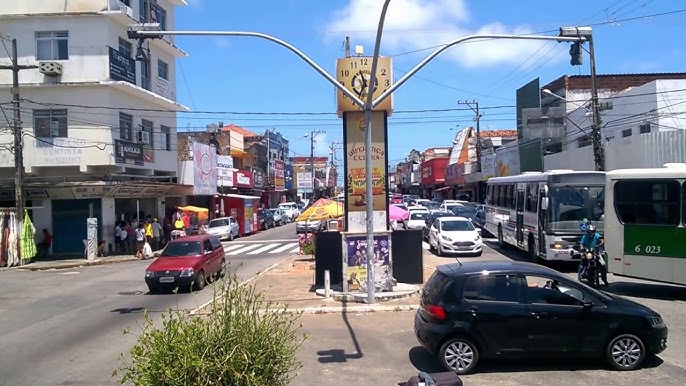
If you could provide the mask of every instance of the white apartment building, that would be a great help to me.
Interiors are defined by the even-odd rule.
[[[115,220],[137,218],[137,213],[162,218],[166,208],[177,202],[173,197],[185,194],[175,182],[177,175],[176,113],[188,109],[176,102],[176,60],[187,55],[169,37],[146,41],[143,46],[148,49],[148,61],[135,61],[137,42],[127,39],[127,26],[143,22],[159,22],[162,29],[174,29],[174,7],[187,5],[186,0],[32,0],[28,1],[3,1],[0,10],[0,35],[17,39],[19,64],[37,64],[37,69],[22,70],[20,74],[21,116],[23,127],[27,206],[31,207],[32,219],[37,229],[47,228],[54,234],[52,254],[78,255],[83,252],[87,217],[97,217],[99,226],[98,236],[112,246]],[[9,145],[0,148],[0,207],[14,206],[14,156]],[[0,144],[12,144],[11,131],[7,130],[12,118],[12,72],[0,70],[0,104],[9,120],[0,114]],[[7,51],[0,46],[0,63],[10,63]]]
[[[686,74],[682,74],[683,79],[659,79],[631,88],[600,100],[606,104],[606,109],[601,112],[601,133],[605,155],[605,169],[660,167],[667,162],[686,162]],[[567,151],[545,156],[544,163],[546,169],[557,169],[594,170],[593,145],[586,133],[591,133],[592,117],[586,106],[579,106],[568,114],[567,134],[562,140]]]

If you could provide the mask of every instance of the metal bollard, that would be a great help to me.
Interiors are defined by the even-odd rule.
[[[325,299],[330,299],[330,272],[329,270],[325,270],[324,275],[324,289]]]

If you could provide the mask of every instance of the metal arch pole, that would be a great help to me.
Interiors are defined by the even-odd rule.
[[[446,44],[440,47],[430,54],[413,68],[403,76],[388,89],[376,98],[372,103],[372,108],[378,106],[384,99],[390,95],[424,67],[432,60],[449,48],[456,45],[467,41],[481,39],[498,39],[521,40],[542,40],[562,42],[567,42],[586,41],[585,37],[567,37],[549,36],[527,35],[517,35],[494,34],[490,35],[472,35],[460,38]]]
[[[384,23],[390,0],[385,0],[381,13],[377,31],[372,62],[371,71],[366,100],[364,104],[365,140],[365,158],[366,200],[366,230],[367,272],[366,278],[367,296],[367,303],[371,304],[375,303],[375,268],[374,237],[373,233],[374,229],[374,217],[373,188],[372,180],[373,176],[372,169],[372,126],[371,122],[373,105],[372,100],[376,82],[376,74],[380,50],[380,46]]]
[[[283,40],[270,35],[256,32],[236,31],[133,31],[129,30],[130,38],[158,38],[162,36],[180,35],[185,36],[241,36],[258,38],[270,41],[288,49],[304,61],[317,72],[332,84],[340,91],[348,97],[357,105],[361,108],[364,108],[364,102],[353,93],[341,85],[335,78],[299,49]]]

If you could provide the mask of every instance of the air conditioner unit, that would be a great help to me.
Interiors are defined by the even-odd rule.
[[[137,134],[137,141],[140,143],[151,144],[150,137],[150,133],[146,131],[139,131]]]
[[[39,65],[39,72],[45,75],[50,76],[58,76],[62,75],[62,64],[61,64],[57,62],[40,62]]]
[[[133,9],[130,7],[122,3],[120,3],[119,6],[119,10],[124,14],[125,14],[131,18],[133,18]]]

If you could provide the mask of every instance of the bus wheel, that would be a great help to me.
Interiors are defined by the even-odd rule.
[[[505,246],[503,238],[503,234],[502,227],[501,225],[498,225],[498,236],[497,234],[498,240],[498,247],[499,249],[503,249]]]
[[[536,249],[536,244],[533,235],[529,235],[528,242],[528,250],[530,262],[535,263],[539,263],[539,257],[538,252]]]

